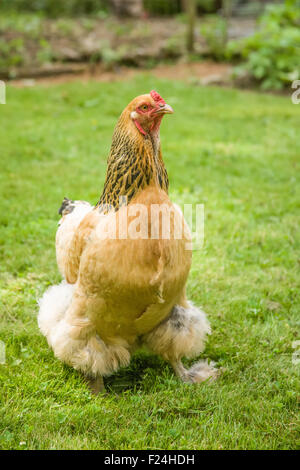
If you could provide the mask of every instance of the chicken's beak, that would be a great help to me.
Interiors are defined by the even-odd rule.
[[[162,109],[163,113],[166,114],[172,114],[174,113],[173,109],[170,105],[166,104],[165,104]]]
[[[172,114],[174,113],[173,108],[169,105],[165,103],[166,104],[160,104],[158,109],[156,110],[155,114]]]

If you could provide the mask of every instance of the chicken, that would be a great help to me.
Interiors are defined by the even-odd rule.
[[[169,200],[168,193],[168,176],[162,157],[160,141],[160,125],[164,115],[173,113],[172,109],[156,91],[134,98],[123,111],[114,130],[103,191],[99,201],[94,207],[83,201],[73,201],[65,198],[59,212],[62,216],[56,237],[56,251],[58,267],[64,279],[60,285],[51,287],[41,299],[38,320],[40,329],[45,336],[56,357],[83,373],[95,393],[104,389],[103,378],[128,365],[132,354],[138,347],[145,346],[151,351],[160,355],[172,365],[176,374],[185,382],[193,383],[217,377],[217,369],[202,360],[189,369],[185,368],[180,360],[184,357],[195,357],[203,351],[206,337],[210,332],[210,326],[204,312],[187,300],[185,290],[191,263],[191,249],[186,249],[191,237],[180,209]],[[171,222],[165,237],[164,216]],[[178,227],[182,228],[180,237],[176,236]]]

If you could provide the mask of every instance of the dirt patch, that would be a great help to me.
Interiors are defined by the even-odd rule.
[[[192,80],[197,79],[203,82],[209,83],[216,82],[226,82],[230,76],[233,67],[227,63],[221,63],[210,61],[203,61],[201,62],[197,62],[185,63],[181,62],[170,66],[166,65],[161,65],[155,68],[154,71],[155,76],[162,78],[176,79],[187,80]]]
[[[11,80],[10,83],[14,86],[20,87],[33,86],[37,84],[46,86],[69,82],[78,81],[86,82],[91,80],[96,81],[114,81],[127,80],[149,71],[149,69],[136,68],[121,66],[123,67],[116,67],[113,71],[108,71],[100,64],[92,68],[84,64],[78,64],[79,67],[77,71],[73,69],[71,73],[65,73],[60,69],[61,73],[50,76],[43,76]],[[232,70],[232,66],[225,63],[218,63],[210,61],[186,63],[182,62],[171,65],[160,65],[151,69],[151,74],[159,78],[166,78],[171,80],[175,78],[180,80],[198,82],[205,85],[214,83],[221,84],[229,83]]]

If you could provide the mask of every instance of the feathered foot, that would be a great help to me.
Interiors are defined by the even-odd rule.
[[[198,356],[204,349],[206,336],[210,334],[210,326],[208,321],[204,312],[190,303],[186,303],[186,306],[175,305],[172,310],[169,317],[148,334],[144,336],[144,343],[153,351],[159,354],[171,364],[176,374],[183,382],[190,383],[199,383],[208,380],[215,380],[221,372],[214,367],[214,363],[209,363],[206,361],[200,361],[196,363],[189,369],[185,369],[181,361],[184,356],[190,358]]]
[[[127,366],[130,361],[130,355],[128,343],[120,338],[115,338],[114,344],[106,344],[94,330],[94,326],[85,313],[91,311],[91,303],[94,299],[83,295],[75,285],[69,285],[64,281],[59,285],[53,286],[46,291],[39,303],[40,307],[38,319],[40,329],[47,339],[56,357],[82,373],[92,393],[97,394],[105,391],[102,377],[110,375],[122,366]],[[96,308],[94,303],[92,307]]]
[[[203,382],[207,380],[211,381],[215,380],[220,374],[220,370],[215,368],[213,361],[209,365],[207,361],[200,361],[196,363],[189,369],[185,369],[181,361],[172,361],[171,364],[176,374],[183,382],[188,383],[199,383]]]

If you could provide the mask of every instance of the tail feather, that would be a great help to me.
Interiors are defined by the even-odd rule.
[[[79,225],[83,219],[93,208],[90,204],[84,201],[75,201],[65,198],[59,211],[61,213],[62,217],[58,223],[59,227],[56,234],[56,254],[58,266],[61,273],[65,278],[69,280],[66,275],[66,271],[70,256],[70,250],[73,238]]]
[[[58,214],[62,216],[67,214],[73,211],[75,206],[73,200],[69,199],[66,197],[64,197],[64,199],[58,211]]]

